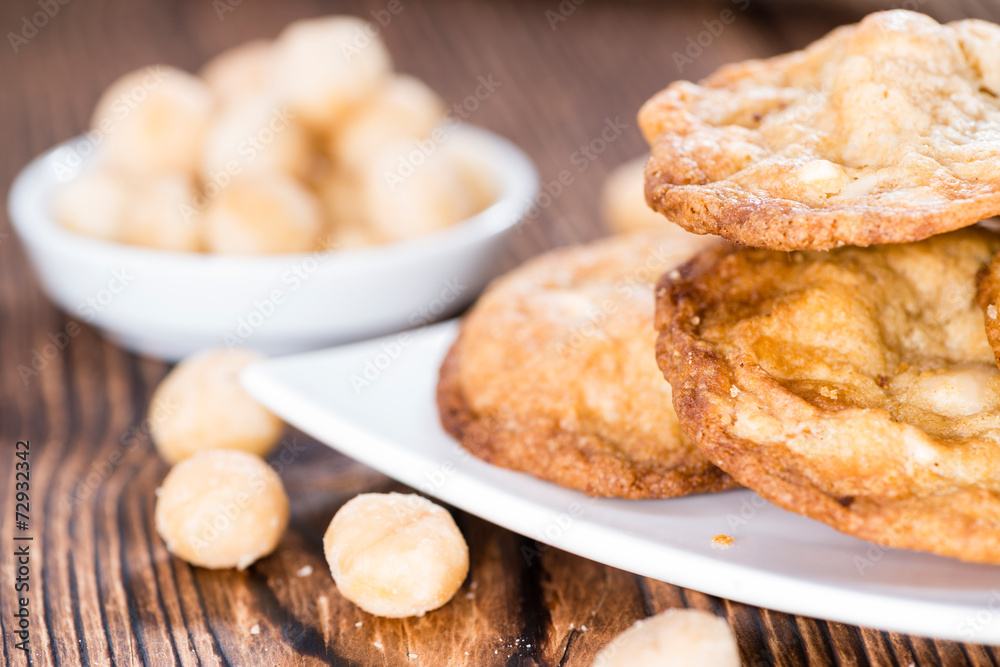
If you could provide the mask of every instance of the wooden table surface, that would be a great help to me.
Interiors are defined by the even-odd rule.
[[[646,579],[552,549],[528,565],[520,551],[534,542],[459,511],[455,516],[471,548],[471,575],[451,604],[420,619],[392,620],[369,617],[339,596],[322,557],[321,536],[338,507],[359,492],[400,489],[395,482],[296,433],[288,433],[292,461],[281,473],[292,500],[292,523],[276,553],[243,572],[196,569],[170,557],[152,527],[154,491],[167,470],[142,429],[150,394],[168,369],[164,364],[127,354],[86,327],[34,377],[18,372],[72,321],[46,301],[5,218],[0,225],[0,526],[0,652],[9,664],[75,664],[228,665],[256,664],[589,665],[598,649],[638,619],[672,606],[710,610],[731,622],[747,665],[1000,665],[1000,649],[899,635],[764,610]],[[501,85],[468,119],[512,138],[532,155],[546,181],[570,166],[571,153],[598,136],[609,118],[629,126],[519,238],[507,259],[511,265],[549,247],[595,238],[604,233],[596,211],[597,188],[611,167],[644,151],[633,117],[640,103],[675,77],[700,78],[724,62],[798,48],[839,23],[854,21],[875,4],[861,0],[839,7],[813,3],[765,4],[760,0],[678,5],[569,0],[491,2],[434,0],[403,0],[404,9],[381,31],[402,70],[424,78],[452,104],[473,93],[479,76],[492,76]],[[193,70],[218,51],[252,38],[271,37],[293,19],[327,13],[368,13],[386,7],[386,0],[335,3],[247,0],[110,3],[92,0],[47,0],[58,11],[14,52],[9,35],[0,60],[0,130],[5,141],[0,180],[7,185],[28,158],[84,129],[94,102],[104,87],[123,72],[160,61]],[[16,650],[13,618],[15,441],[31,441],[31,653]],[[674,56],[725,8],[735,9],[736,19],[679,73]],[[943,20],[972,14],[993,19],[1000,11],[984,3],[910,0]],[[38,0],[17,0],[0,8],[1,31],[21,33],[25,17],[39,12]]]

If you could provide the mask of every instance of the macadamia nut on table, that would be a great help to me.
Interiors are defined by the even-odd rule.
[[[337,512],[324,537],[324,550],[335,582],[341,594],[365,611],[379,616],[397,618],[422,615],[447,603],[461,586],[469,570],[468,546],[450,514],[443,508],[421,496],[394,493],[378,494],[361,494],[347,503]]]
[[[243,569],[274,550],[286,528],[289,516],[289,502],[280,478],[259,456],[234,450],[204,450],[182,461],[171,469],[157,493],[155,512],[156,529],[171,553],[194,565],[214,569],[232,568]]]
[[[611,641],[594,659],[591,667],[740,667],[741,661],[735,637],[727,622],[723,619],[704,611],[693,609],[670,609],[655,616],[638,621],[630,628]]]
[[[149,411],[151,418],[151,432],[154,443],[161,456],[170,463],[176,463],[202,450],[211,449],[240,450],[262,456],[270,452],[281,437],[284,423],[245,393],[239,383],[239,374],[247,365],[263,358],[258,352],[218,349],[201,352],[184,360],[169,373],[154,393]]]

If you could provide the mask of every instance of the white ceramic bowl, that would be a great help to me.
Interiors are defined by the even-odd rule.
[[[368,248],[316,253],[258,256],[228,256],[161,251],[108,242],[70,232],[56,223],[49,212],[54,189],[69,178],[57,176],[56,163],[78,139],[68,142],[35,159],[19,175],[12,186],[8,204],[11,221],[47,294],[63,311],[102,330],[107,336],[132,351],[173,361],[206,347],[242,346],[280,355],[365,338],[419,326],[453,315],[472,300],[495,274],[500,251],[538,191],[538,172],[522,150],[498,135],[470,126],[455,129],[449,141],[473,142],[497,183],[498,199],[486,210],[445,230],[408,241]]]

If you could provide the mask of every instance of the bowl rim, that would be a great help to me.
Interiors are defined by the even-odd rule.
[[[15,177],[8,195],[8,214],[15,233],[27,245],[46,245],[53,252],[77,255],[86,254],[108,266],[133,265],[137,263],[160,265],[175,271],[276,270],[291,264],[321,257],[344,268],[348,265],[396,264],[416,254],[437,254],[467,246],[516,226],[536,203],[539,190],[539,176],[535,164],[521,148],[501,135],[479,127],[460,123],[448,130],[450,140],[481,142],[487,145],[492,159],[485,162],[500,188],[493,203],[481,211],[448,227],[415,238],[370,247],[337,249],[265,255],[236,255],[174,251],[136,246],[89,236],[65,229],[52,216],[50,205],[54,190],[77,177],[93,159],[90,155],[76,168],[71,178],[59,179],[53,164],[60,152],[74,149],[88,140],[83,134],[56,145],[32,159]]]

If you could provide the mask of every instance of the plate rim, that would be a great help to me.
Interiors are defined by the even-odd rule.
[[[515,492],[484,483],[459,465],[441,488],[425,489],[418,476],[428,466],[441,465],[351,421],[333,408],[324,409],[310,402],[275,375],[282,368],[313,356],[360,357],[363,350],[373,349],[399,334],[316,351],[264,360],[247,367],[240,376],[245,390],[281,418],[331,448],[415,489],[503,528],[551,546],[618,569],[740,603],[786,613],[910,635],[968,643],[1000,644],[1000,615],[985,607],[971,609],[967,604],[894,598],[891,593],[841,588],[831,584],[805,580],[796,575],[778,575],[749,566],[712,558],[671,545],[659,543],[655,567],[649,567],[648,542],[581,516],[574,521],[585,530],[566,530],[561,535],[566,539],[550,540],[530,533],[531,519],[511,520],[513,516],[541,518],[552,509],[519,497]],[[435,352],[435,371],[457,332],[457,319],[410,331],[409,355],[422,346],[441,345]],[[959,631],[962,622],[981,610],[991,611],[991,622],[969,636]],[[474,465],[493,466],[469,455]],[[585,494],[562,489],[579,495],[582,502],[590,502]],[[339,433],[334,443],[329,433]],[[593,499],[598,502],[619,499]]]

